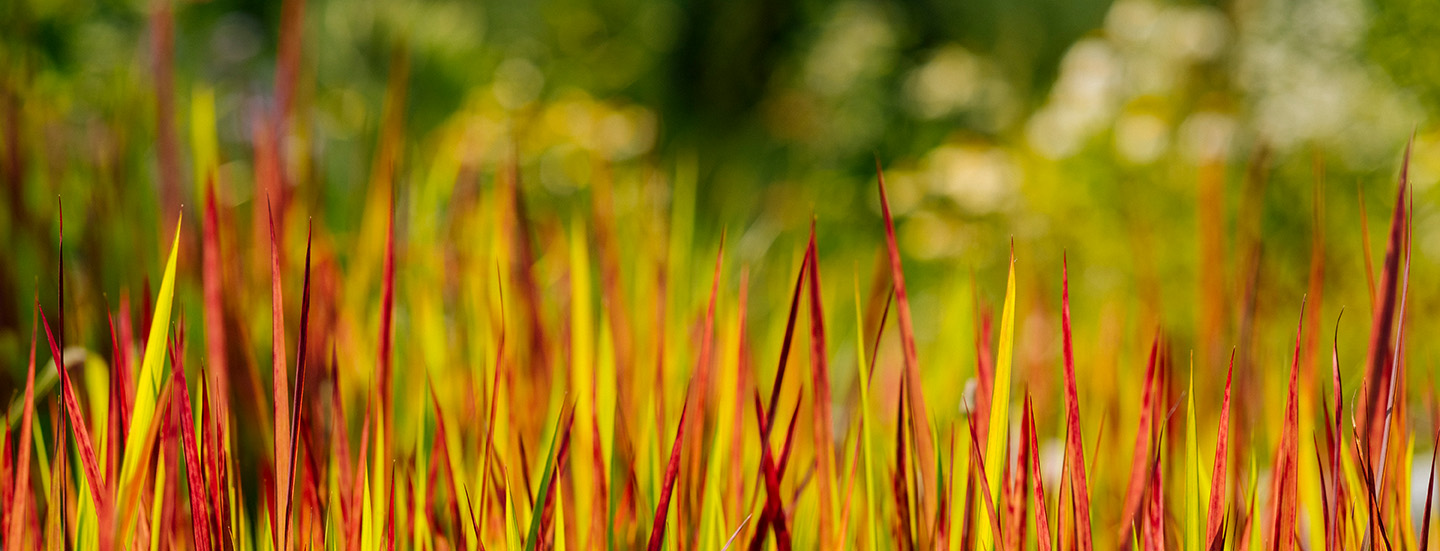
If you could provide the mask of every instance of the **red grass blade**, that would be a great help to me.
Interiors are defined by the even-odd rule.
[[[1327,431],[1331,431],[1330,446],[1330,454],[1332,469],[1329,492],[1336,504],[1326,519],[1326,549],[1338,549],[1340,520],[1339,515],[1341,501],[1341,454],[1343,447],[1342,435],[1343,389],[1338,357],[1338,336],[1339,322],[1344,311],[1343,307],[1337,319],[1332,344],[1332,386],[1334,395],[1333,418],[1327,419]]]
[[[1225,513],[1224,501],[1226,490],[1226,475],[1228,471],[1228,448],[1230,401],[1235,352],[1232,350],[1219,424],[1207,521],[1206,547],[1210,549],[1222,535]]]
[[[224,325],[223,295],[224,291],[222,257],[219,238],[218,215],[212,174],[206,190],[203,230],[202,265],[202,280],[204,303],[203,319],[205,328],[207,359],[210,372],[214,373],[219,397],[217,403],[222,414],[228,418],[229,374],[226,357],[226,343]]]
[[[1293,548],[1296,523],[1298,468],[1298,382],[1299,360],[1303,335],[1304,304],[1302,299],[1301,312],[1289,382],[1284,424],[1273,470],[1276,481],[1272,495],[1273,507],[1271,515],[1271,541],[1268,548],[1289,551]]]
[[[896,414],[896,428],[895,437],[896,441],[895,466],[893,481],[898,524],[897,531],[900,537],[899,547],[901,551],[910,551],[914,549],[914,525],[912,518],[909,477],[911,456],[907,451],[906,422],[907,391],[905,385],[900,385],[900,397],[897,403]]]
[[[458,538],[459,543],[458,548],[467,550],[465,530],[461,529],[464,523],[460,514],[458,504],[459,491],[454,470],[449,460],[449,450],[444,416],[434,390],[433,381],[429,385],[430,395],[436,419],[436,439],[438,443],[438,460],[444,467],[447,476],[446,480],[450,493],[450,506],[453,526]]]
[[[996,536],[995,542],[1004,542],[1003,534],[992,495],[987,477],[982,474],[976,477],[980,484],[981,497],[986,507],[991,524],[991,529]],[[976,435],[975,416],[967,414],[966,418],[970,425],[972,456],[977,473],[987,472],[984,463],[984,455]]]
[[[1074,454],[1075,469],[1073,473],[1073,487],[1079,551],[1092,551],[1090,497],[1085,465],[1083,437],[1079,413],[1078,394],[1075,377],[1068,285],[1068,261],[1062,261],[1062,325],[1065,383],[1065,396],[1067,427],[1067,453]]]
[[[766,411],[773,412],[777,409],[792,343],[802,290],[804,286],[806,272],[810,262],[810,256],[807,252],[803,259],[795,284],[789,308],[785,331],[781,347],[775,379]],[[767,438],[772,428],[770,424],[762,425],[762,437]]]
[[[172,398],[176,400],[175,409],[179,415],[179,426],[183,449],[184,461],[188,482],[194,543],[196,551],[209,551],[211,539],[207,508],[210,498],[219,499],[219,496],[206,496],[207,486],[204,475],[201,470],[190,396],[184,373],[183,359],[178,351],[176,340],[171,340],[169,349],[176,393]]]
[[[43,311],[37,301],[36,307],[40,314],[57,370],[60,374],[64,408],[79,450],[82,467],[97,509],[103,513],[106,509],[108,491],[99,474],[98,462],[80,405],[74,391],[73,382],[64,361],[60,347],[52,333]]]
[[[682,411],[677,428],[677,432],[672,444],[672,448],[664,476],[662,489],[657,507],[651,532],[647,546],[648,551],[659,551],[663,541],[669,506],[679,470],[681,446],[683,442],[689,403],[688,398],[682,407]]]
[[[1164,484],[1160,458],[1158,452],[1149,467],[1150,475],[1148,492],[1150,499],[1146,507],[1146,520],[1143,531],[1145,551],[1161,551],[1165,550],[1164,507]]]
[[[1038,453],[1039,448],[1036,439],[1036,432],[1031,399],[1027,392],[1022,433],[1028,432],[1028,444],[1031,450],[1029,466],[1031,473],[1034,496],[1034,513],[1036,528],[1037,551],[1051,551],[1051,534],[1046,511],[1046,501],[1040,467]]]
[[[1362,429],[1367,449],[1372,456],[1379,454],[1380,436],[1377,432],[1381,427],[1384,415],[1385,398],[1390,390],[1393,367],[1389,362],[1390,339],[1394,323],[1400,255],[1405,233],[1406,208],[1404,199],[1408,182],[1408,169],[1412,143],[1407,145],[1402,163],[1396,201],[1394,208],[1372,321],[1367,359],[1366,382],[1367,390],[1361,410],[1365,412]]]
[[[831,401],[826,350],[826,345],[819,276],[818,257],[816,246],[815,224],[812,219],[808,256],[811,266],[809,273],[809,294],[811,330],[811,372],[814,396],[812,406],[818,485],[820,494],[819,541],[822,548],[832,548],[833,480],[834,457],[833,450],[834,446],[831,431]]]
[[[295,437],[299,430],[300,415],[303,410],[304,391],[307,369],[307,349],[310,302],[310,282],[312,225],[307,231],[307,240],[300,323],[297,345],[297,368],[292,411],[287,434],[290,441],[286,472],[285,500],[282,512],[284,523],[281,536],[287,547],[290,540],[291,497],[293,493],[298,441]],[[280,423],[281,419],[277,417],[276,424]],[[281,399],[277,394],[277,401]]]
[[[394,280],[395,268],[394,264],[395,232],[394,227],[395,211],[393,190],[387,223],[385,253],[382,271],[382,291],[379,336],[376,369],[376,382],[379,386],[382,403],[380,404],[382,416],[390,412],[389,406],[393,343]]]
[[[1018,551],[1023,549],[1027,527],[1027,495],[1030,471],[1027,467],[1035,450],[1030,444],[1031,437],[1025,434],[1026,424],[1022,419],[1022,432],[1018,457],[1009,473],[1007,486],[1004,490],[1007,512],[1005,548]]]
[[[781,551],[790,551],[791,545],[788,524],[783,514],[782,497],[780,491],[780,477],[767,439],[761,438],[761,463],[764,482],[767,496],[761,520],[768,523],[771,518],[775,521],[769,525],[775,536],[777,545]],[[753,401],[757,424],[763,433],[765,427],[772,424],[773,420],[768,420],[757,389],[753,395]],[[749,548],[753,551],[760,549],[763,544],[765,531],[763,523],[756,531]]]
[[[1149,476],[1147,464],[1150,453],[1154,421],[1153,417],[1157,356],[1159,348],[1159,335],[1152,340],[1146,371],[1139,424],[1133,454],[1130,479],[1122,513],[1117,540],[1122,541],[1129,539],[1141,505],[1145,487]]]
[[[900,254],[895,232],[893,220],[885,190],[884,178],[877,159],[877,174],[889,256],[894,281],[905,368],[905,384],[909,390],[912,417],[916,419],[927,419],[926,410],[914,337],[914,330],[904,278]],[[917,461],[921,466],[923,485],[927,490],[922,501],[922,507],[926,520],[934,514],[933,494],[938,487],[936,483],[936,466],[934,448],[929,431],[923,429],[915,431]]]

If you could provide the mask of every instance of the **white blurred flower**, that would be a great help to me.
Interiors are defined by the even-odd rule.
[[[1017,168],[1003,149],[986,145],[962,145],[946,144],[928,153],[924,163],[927,169],[931,190],[948,198],[965,210],[976,214],[990,213],[1000,208],[1013,194],[1019,180]]]
[[[904,90],[915,111],[923,118],[936,118],[948,115],[967,107],[975,102],[981,90],[983,76],[980,58],[958,45],[949,45],[938,50],[923,64],[909,74],[904,85]]]
[[[1116,151],[1124,159],[1132,163],[1143,164],[1153,162],[1169,148],[1169,126],[1164,120],[1152,114],[1146,113],[1131,113],[1122,116],[1117,120],[1114,131],[1114,139]]]

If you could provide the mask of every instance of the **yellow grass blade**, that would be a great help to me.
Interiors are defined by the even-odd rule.
[[[1001,482],[1001,475],[1005,465],[1008,441],[1008,419],[1011,376],[1014,353],[1015,301],[1016,300],[1015,261],[1012,252],[1000,328],[998,355],[991,404],[985,461],[987,468],[985,473],[994,503],[1001,503],[1001,492],[1004,486]],[[980,508],[977,522],[980,548],[989,548],[999,535],[991,532],[987,510]]]

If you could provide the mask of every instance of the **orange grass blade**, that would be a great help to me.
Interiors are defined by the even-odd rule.
[[[31,500],[29,485],[29,468],[31,449],[31,436],[34,408],[35,355],[39,307],[32,310],[32,334],[27,371],[22,422],[18,444],[19,448],[16,469],[14,474],[15,480],[10,502],[6,508],[5,551],[18,551],[24,538],[22,532],[25,526],[25,512]]]
[[[274,403],[274,434],[272,458],[275,471],[274,490],[276,502],[271,505],[272,516],[289,510],[290,473],[288,461],[281,461],[291,448],[290,427],[285,421],[290,418],[290,413],[283,305],[283,293],[281,281],[279,241],[276,235],[273,213],[267,208],[271,254],[272,344],[273,397]],[[288,549],[288,542],[284,540],[283,532],[288,526],[288,516],[284,519],[272,518],[279,529],[271,533],[272,544],[275,549]]]
[[[1436,455],[1440,453],[1440,432],[1437,432],[1432,449],[1432,460],[1429,472],[1427,476],[1427,484],[1425,505],[1423,514],[1420,521],[1421,527],[1421,532],[1418,544],[1420,551],[1427,551],[1429,542],[1429,533],[1430,527],[1431,509],[1434,487],[1436,460]]]

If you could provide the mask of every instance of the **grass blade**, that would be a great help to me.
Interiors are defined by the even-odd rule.
[[[690,404],[688,397],[683,406],[672,448],[664,475],[664,480],[647,546],[647,551],[659,551],[664,535],[669,506],[680,466],[680,455],[686,424],[686,418]]]
[[[885,225],[887,248],[895,290],[905,369],[904,383],[909,391],[909,400],[912,418],[927,419],[926,409],[914,336],[914,330],[893,219],[886,195],[884,177],[877,158],[877,174],[880,199]],[[921,501],[923,517],[927,519],[934,516],[934,490],[938,488],[936,481],[936,466],[934,446],[929,431],[919,430],[914,434],[917,454],[916,460],[921,467],[923,487],[927,489]]]
[[[981,500],[983,501],[989,522],[989,528],[994,536],[994,541],[999,542],[1004,541],[1001,537],[1001,527],[996,510],[995,502],[988,478],[982,475],[977,477],[981,486]],[[976,433],[976,426],[973,416],[967,415],[971,437],[972,458],[975,462],[976,469],[982,473],[986,473],[985,458],[981,451]]]
[[[1185,483],[1185,549],[1198,551],[1202,549],[1200,521],[1200,497],[1203,491],[1201,487],[1199,463],[1199,451],[1196,425],[1198,421],[1195,414],[1194,369],[1193,355],[1192,353],[1188,384],[1187,401],[1185,465],[1184,469]]]
[[[524,551],[534,551],[539,548],[539,542],[543,534],[544,519],[553,513],[555,485],[559,469],[563,467],[564,450],[568,447],[568,441],[574,414],[573,406],[567,404],[562,410],[556,420],[550,443],[546,453],[546,462],[538,492],[542,500],[540,506],[533,511]],[[557,453],[557,442],[559,447]]]
[[[1225,520],[1226,477],[1228,472],[1228,448],[1231,387],[1234,365],[1235,352],[1232,350],[1217,434],[1217,439],[1206,525],[1206,549],[1212,549],[1223,537],[1223,527]]]
[[[1006,297],[1002,313],[995,381],[993,390],[987,435],[988,440],[984,460],[980,470],[984,476],[986,492],[991,502],[999,502],[1002,476],[1007,455],[1009,422],[1008,418],[1010,383],[1014,353],[1015,305],[1016,298],[1015,259],[1012,248],[1006,287]],[[992,541],[999,541],[999,531],[987,532],[983,529],[979,533],[979,544],[981,548],[989,547]],[[991,519],[993,525],[999,526],[999,519]],[[1076,453],[1074,449],[1067,449],[1067,454]],[[991,465],[991,470],[984,469],[985,464]]]
[[[281,538],[289,549],[291,509],[290,497],[294,490],[294,478],[299,441],[295,438],[300,429],[300,416],[303,409],[304,390],[307,370],[308,334],[311,288],[310,284],[311,262],[311,239],[313,235],[313,225],[307,231],[307,238],[300,322],[297,345],[297,369],[292,401],[293,409],[290,416],[287,437],[290,441],[285,470],[287,474],[286,484],[284,488],[285,500],[285,507],[280,509],[283,520]],[[276,400],[288,399],[277,393]],[[282,418],[276,417],[277,426]]]
[[[1271,515],[1271,540],[1269,548],[1284,551],[1293,549],[1296,524],[1298,469],[1298,382],[1299,360],[1303,333],[1304,305],[1302,300],[1300,320],[1298,325],[1295,348],[1289,382],[1283,429],[1273,471],[1276,478],[1272,495],[1273,507]]]
[[[18,551],[24,538],[23,531],[26,525],[25,512],[31,501],[29,473],[33,416],[34,412],[35,356],[39,307],[32,311],[32,332],[24,395],[24,408],[22,416],[14,483],[10,503],[6,506],[5,551]]]
[[[820,499],[819,541],[822,548],[832,548],[832,524],[835,514],[833,437],[831,433],[831,402],[824,323],[820,288],[818,258],[814,222],[812,221],[810,240],[807,252],[811,266],[808,279],[811,329],[811,372],[814,396],[812,409],[818,484]]]
[[[1062,263],[1062,325],[1065,380],[1065,396],[1067,427],[1067,452],[1074,455],[1073,484],[1079,551],[1092,551],[1090,496],[1084,456],[1084,443],[1079,413],[1079,405],[1074,364],[1068,282],[1068,260]],[[1013,304],[1008,295],[1014,292],[1013,251],[1011,271],[1004,317],[1010,321],[1002,322],[1002,358],[1006,347],[1013,347]],[[997,388],[1002,392],[1008,392],[1009,364],[1008,358],[998,365]],[[1008,341],[1003,334],[1008,331],[1012,334]],[[1004,381],[1004,386],[999,386],[999,381]],[[999,396],[1008,398],[1004,393]]]
[[[1154,433],[1154,405],[1156,386],[1156,369],[1159,346],[1159,335],[1152,340],[1143,388],[1140,417],[1132,459],[1131,475],[1122,512],[1118,538],[1122,540],[1131,534],[1143,501],[1145,487],[1150,477],[1147,464],[1152,448],[1152,437]]]
[[[286,422],[290,415],[284,320],[283,296],[279,244],[275,231],[274,216],[267,208],[269,226],[270,248],[272,323],[272,350],[274,426],[272,463],[275,469],[274,492],[276,501],[271,508],[272,514],[280,515],[289,510],[290,462],[282,460],[292,447],[290,429]],[[271,535],[274,549],[289,549],[285,534],[288,529],[288,514],[276,522],[277,528]]]
[[[1368,452],[1373,457],[1381,452],[1378,432],[1384,417],[1385,396],[1389,393],[1394,366],[1389,363],[1390,339],[1394,323],[1400,258],[1405,232],[1406,209],[1404,200],[1408,183],[1408,168],[1412,143],[1407,145],[1402,163],[1399,182],[1381,274],[1378,284],[1367,355],[1366,390],[1362,409],[1365,413],[1363,418],[1362,433]]]
[[[56,366],[61,378],[63,407],[68,418],[72,433],[75,438],[85,476],[95,508],[103,516],[105,515],[108,493],[99,472],[99,466],[90,435],[85,423],[85,418],[75,394],[74,387],[68,368],[64,366],[60,345],[52,334],[44,313],[37,302],[36,307],[39,311]]]
[[[194,544],[196,551],[209,551],[211,542],[210,526],[206,520],[208,516],[207,505],[211,497],[206,495],[207,486],[204,474],[201,469],[190,396],[185,377],[182,359],[175,341],[170,342],[170,353],[173,370],[175,394],[175,410],[179,416],[180,437],[182,441],[184,461],[188,483]]]
[[[226,341],[224,327],[224,293],[222,253],[220,247],[218,212],[212,174],[206,187],[204,214],[202,260],[202,280],[204,303],[203,319],[205,328],[206,348],[209,371],[215,375],[216,389],[219,398],[217,402],[223,415],[228,417],[229,373],[226,355]]]
[[[1037,551],[1051,551],[1051,534],[1046,511],[1046,500],[1039,461],[1038,444],[1036,440],[1036,431],[1032,405],[1029,395],[1027,393],[1024,410],[1025,417],[1022,432],[1028,433],[1028,444],[1032,452],[1030,456],[1030,468],[1033,488],[1034,510],[1036,529]]]
[[[1437,432],[1432,449],[1432,460],[1427,478],[1426,496],[1424,510],[1420,520],[1421,528],[1421,532],[1418,543],[1419,551],[1427,551],[1429,542],[1429,537],[1432,501],[1434,490],[1435,469],[1436,465],[1436,456],[1440,454],[1440,432]]]

